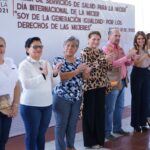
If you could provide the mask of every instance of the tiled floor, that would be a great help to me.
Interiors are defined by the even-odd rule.
[[[87,148],[84,148],[83,143],[82,132],[81,132],[77,134],[76,137],[75,146],[77,150],[86,150],[86,149]],[[123,127],[124,129],[129,131],[131,132],[133,131],[129,124],[130,120],[130,118],[127,118],[123,120]],[[46,143],[46,150],[55,150],[55,145],[53,140],[52,142],[50,142]],[[107,142],[106,144],[106,148],[101,148],[101,150],[111,150],[112,147],[114,147],[112,142]],[[118,150],[119,145],[120,146],[119,142],[118,144],[115,148],[114,150]],[[120,136],[118,135],[114,135],[116,136],[116,140],[119,139]],[[129,149],[125,149],[123,150],[127,150]],[[88,149],[87,150],[89,150],[91,149]],[[122,150],[124,149],[119,149]],[[115,143],[115,140],[114,141]]]
[[[77,150],[90,150],[92,149],[87,149],[83,147],[83,143],[82,134],[81,132],[76,135],[76,140],[75,145]],[[47,143],[46,144],[46,149],[44,150],[55,150],[54,141]],[[103,150],[109,150],[111,149],[105,148],[100,149]]]
[[[130,113],[130,107],[126,107],[125,110],[123,117],[123,128],[126,130],[130,131],[132,133],[128,136],[122,136],[115,135],[117,136],[115,140],[111,141],[107,141],[104,148],[100,150],[150,150],[150,128],[148,132],[144,133],[134,133],[131,127],[130,126],[130,117],[129,119]],[[22,135],[14,138],[10,138],[8,143],[7,146],[6,150],[25,150],[24,139],[24,135]],[[82,124],[81,119],[78,123],[77,132],[78,132],[76,136],[75,147],[76,145],[77,150],[85,150],[84,146],[83,148],[82,130]],[[47,141],[51,141],[46,143],[46,149],[44,150],[55,150],[54,140],[53,142],[52,140],[54,139],[54,128],[49,128],[46,137]]]

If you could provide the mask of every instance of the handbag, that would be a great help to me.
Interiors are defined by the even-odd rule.
[[[5,95],[0,96],[0,112],[6,115],[9,115],[11,106],[10,101],[10,95],[7,94]]]
[[[121,69],[119,68],[114,68],[110,71],[108,71],[108,77],[110,81],[110,83],[112,87],[112,89],[116,89],[120,90],[122,87],[121,73]]]

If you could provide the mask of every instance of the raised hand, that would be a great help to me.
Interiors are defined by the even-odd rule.
[[[115,57],[115,54],[113,53],[109,53],[111,54],[108,54],[105,56],[106,60],[110,63],[112,63]]]
[[[137,50],[133,48],[132,50],[131,48],[127,54],[127,58],[129,59],[135,56],[137,52]]]
[[[60,71],[63,64],[64,63],[58,63],[58,65],[57,63],[53,69],[53,76],[57,76]]]
[[[84,72],[88,66],[87,67],[86,63],[83,63],[79,65],[78,68],[80,73]]]

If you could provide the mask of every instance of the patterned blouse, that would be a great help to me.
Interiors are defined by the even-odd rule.
[[[68,80],[62,81],[54,88],[53,92],[59,96],[64,98],[68,101],[74,102],[80,100],[81,100],[82,94],[82,75],[80,74]],[[81,62],[79,58],[76,58],[76,62],[75,63],[71,63],[67,62],[67,60],[65,58],[61,57],[57,57],[54,59],[53,66],[54,66],[58,63],[63,63],[62,68],[61,66],[61,70],[62,74],[64,72],[70,72],[74,70],[79,66]]]
[[[85,91],[98,88],[105,87],[108,93],[111,89],[111,87],[110,82],[107,75],[107,71],[112,69],[112,65],[107,62],[105,58],[105,54],[99,49],[94,49],[87,47],[81,52],[81,58],[82,62],[87,64],[89,67],[93,67],[92,68],[89,79],[88,80],[84,80],[83,89]]]

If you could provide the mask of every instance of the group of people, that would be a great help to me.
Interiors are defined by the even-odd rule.
[[[134,129],[135,132],[148,131],[147,124],[148,122],[150,125],[150,91],[149,93],[150,85],[150,34],[145,35],[143,31],[136,32],[133,43],[133,48],[129,50],[127,54],[125,54],[124,50],[119,46],[121,34],[118,29],[111,29],[108,33],[108,43],[101,49],[99,49],[101,39],[101,35],[99,31],[93,31],[89,33],[88,38],[87,47],[82,50],[79,58],[75,56],[79,46],[79,40],[73,36],[69,37],[64,43],[64,55],[55,58],[52,65],[47,61],[42,59],[41,58],[43,50],[42,40],[38,37],[33,37],[26,40],[25,47],[27,57],[19,65],[18,71],[12,59],[5,57],[6,42],[4,38],[0,36],[0,150],[5,150],[5,146],[8,139],[12,118],[16,116],[18,111],[18,107],[20,107],[20,111],[25,127],[25,140],[26,150],[44,150],[45,146],[45,135],[51,119],[52,110],[54,114],[56,122],[55,129],[55,140],[56,150],[75,150],[75,141],[76,127],[82,105],[83,142],[85,147],[93,149],[98,149],[104,146],[105,139],[112,140],[116,137],[111,133],[115,133],[123,135],[128,135],[129,133],[123,130],[121,121],[124,105],[125,89],[128,85],[129,80],[128,77],[127,66],[132,65],[131,80],[131,125]]]

